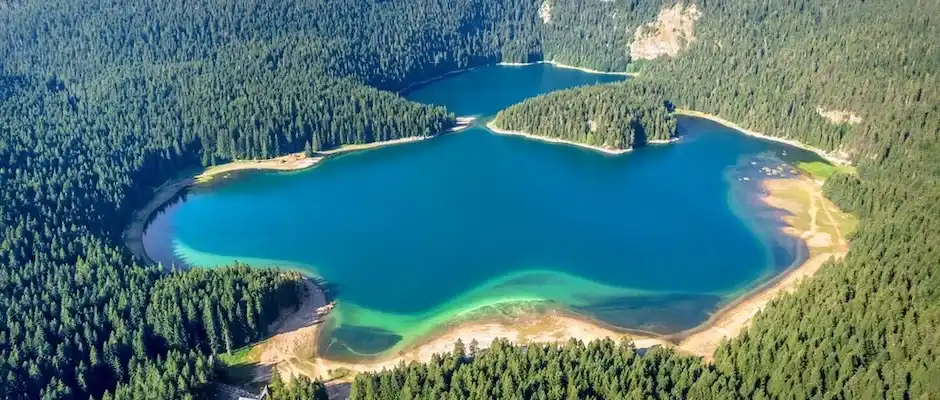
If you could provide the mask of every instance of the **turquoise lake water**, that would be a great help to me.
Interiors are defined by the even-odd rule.
[[[279,265],[302,269],[327,281],[340,304],[332,314],[320,350],[332,359],[376,356],[407,347],[412,341],[472,311],[497,309],[526,302],[571,311],[616,327],[662,333],[681,331],[703,322],[721,304],[779,273],[803,257],[803,243],[779,233],[778,213],[759,202],[760,166],[786,161],[819,159],[810,152],[742,135],[707,120],[679,117],[680,142],[613,156],[579,148],[493,134],[479,126],[436,139],[338,156],[308,170],[293,173],[249,172],[205,186],[196,186],[156,216],[143,236],[147,253],[158,262],[208,266],[228,264],[235,260],[258,266]],[[580,85],[614,81],[622,78],[538,65],[526,67],[486,67],[442,79],[406,94],[411,100],[446,105],[455,114],[485,116],[539,93]]]

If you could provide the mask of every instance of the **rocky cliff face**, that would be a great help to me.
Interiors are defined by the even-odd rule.
[[[637,27],[634,35],[634,39],[630,46],[630,54],[632,59],[651,60],[665,55],[672,57],[676,56],[680,50],[695,40],[694,31],[694,24],[703,14],[693,5],[686,5],[679,3],[673,7],[663,9],[658,15],[656,20],[647,24]]]

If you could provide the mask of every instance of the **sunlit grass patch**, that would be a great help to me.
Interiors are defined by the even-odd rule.
[[[796,167],[810,175],[816,179],[826,180],[834,174],[838,172],[845,173],[855,173],[855,168],[850,166],[838,166],[830,163],[819,161],[814,161],[810,162],[800,162],[796,163]]]

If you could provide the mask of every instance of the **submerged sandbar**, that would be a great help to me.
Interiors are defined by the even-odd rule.
[[[782,293],[794,290],[800,281],[814,275],[826,260],[842,258],[847,250],[845,236],[854,226],[855,218],[842,212],[823,196],[819,185],[808,178],[768,179],[761,185],[768,191],[761,198],[770,205],[786,212],[782,218],[786,224],[785,233],[806,240],[810,252],[809,258],[716,312],[712,318],[692,330],[672,335],[652,335],[613,329],[595,321],[564,311],[523,307],[501,314],[486,314],[436,330],[411,346],[381,359],[356,362],[331,360],[316,352],[317,344],[322,338],[321,323],[282,331],[269,340],[255,346],[249,351],[259,357],[262,364],[277,366],[279,371],[290,374],[302,374],[315,378],[327,379],[335,377],[337,371],[363,372],[376,371],[396,366],[402,362],[427,362],[434,354],[450,352],[458,339],[467,347],[474,341],[480,349],[488,347],[496,338],[504,338],[518,344],[564,342],[571,338],[586,341],[608,338],[615,340],[630,339],[638,349],[656,346],[673,346],[682,351],[710,359],[722,339],[734,337],[750,323],[751,318],[771,300]],[[315,292],[314,297],[323,295]]]

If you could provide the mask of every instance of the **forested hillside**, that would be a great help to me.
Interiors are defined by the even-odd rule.
[[[263,335],[267,309],[293,306],[298,277],[273,270],[251,272],[239,267],[175,273],[134,259],[118,240],[131,212],[149,198],[153,188],[185,169],[240,158],[262,158],[304,149],[433,134],[454,124],[446,110],[410,103],[390,92],[452,70],[496,62],[547,59],[601,69],[626,69],[632,32],[671,0],[550,1],[551,20],[538,13],[546,2],[537,0],[241,1],[193,1],[17,0],[0,2],[0,398],[201,398],[214,378],[211,356]],[[490,356],[456,357],[356,380],[353,391],[364,398],[420,388],[426,393],[498,393],[485,388],[505,371],[489,366],[518,360],[506,378],[526,393],[556,396],[557,381],[565,382],[563,395],[603,398],[627,397],[764,398],[799,397],[868,398],[924,398],[940,392],[940,277],[940,84],[936,73],[940,68],[940,4],[933,0],[693,1],[701,12],[693,42],[676,57],[647,62],[636,84],[652,85],[676,106],[718,114],[749,128],[838,151],[858,164],[859,175],[836,175],[826,183],[827,195],[863,219],[846,260],[830,264],[794,295],[783,297],[762,313],[748,332],[718,349],[714,365],[663,350],[637,359],[629,348],[606,344],[525,350],[499,345]],[[833,110],[856,116],[843,123],[823,117]],[[320,393],[316,383],[300,383],[296,392]],[[628,367],[631,379],[617,380]]]
[[[609,339],[584,344],[573,339],[563,345],[545,345],[515,346],[504,340],[495,341],[488,349],[481,351],[466,347],[458,341],[453,352],[433,359],[424,365],[415,363],[378,374],[361,374],[356,377],[350,396],[352,400],[404,398],[415,399],[563,399],[621,398],[638,399],[658,398],[673,399],[698,398],[703,389],[710,390],[702,375],[708,373],[708,368],[696,358],[677,356],[672,350],[656,348],[640,356],[629,341],[617,343]]]
[[[627,83],[590,86],[554,92],[529,99],[499,112],[491,123],[498,128],[571,141],[609,149],[621,150],[645,146],[648,142],[666,141],[676,138],[676,123],[671,114],[670,105],[663,96],[662,91],[649,85],[636,85]]]

